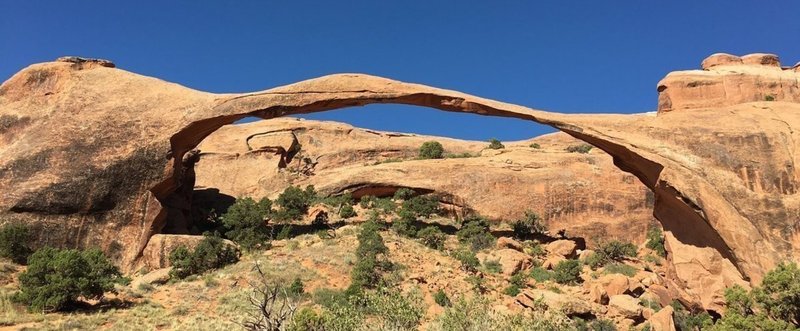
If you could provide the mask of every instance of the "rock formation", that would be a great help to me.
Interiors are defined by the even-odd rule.
[[[800,208],[798,204],[795,133],[793,127],[800,122],[800,104],[779,96],[792,94],[790,84],[771,101],[739,99],[717,103],[679,106],[692,111],[662,111],[660,116],[628,115],[571,115],[546,112],[451,91],[359,74],[336,74],[259,92],[242,94],[210,94],[114,68],[106,62],[70,59],[26,67],[0,86],[0,185],[4,193],[0,198],[0,216],[7,220],[23,220],[35,226],[39,243],[60,246],[100,246],[129,269],[138,261],[150,237],[184,212],[192,199],[185,194],[195,181],[184,156],[213,131],[247,116],[270,118],[376,103],[401,103],[482,115],[510,117],[547,124],[609,153],[619,168],[631,173],[655,193],[654,214],[677,241],[709,252],[710,260],[726,259],[734,270],[723,271],[754,282],[781,260],[800,261]],[[668,84],[662,84],[669,96],[672,110],[679,104]],[[763,76],[762,71],[742,70],[744,76]],[[780,75],[797,75],[795,70],[780,70]]]
[[[220,211],[225,205],[212,205],[222,197],[234,198],[248,196],[258,199],[265,196],[274,198],[289,185],[311,185],[324,194],[337,194],[349,190],[357,200],[364,195],[391,196],[397,188],[406,187],[423,193],[434,192],[442,197],[447,210],[454,215],[474,211],[490,219],[505,222],[499,229],[509,229],[508,223],[522,217],[526,210],[533,210],[543,217],[553,232],[566,228],[569,237],[583,237],[590,241],[616,238],[639,243],[643,242],[647,227],[656,221],[652,218],[653,196],[635,177],[616,168],[611,157],[597,149],[587,154],[569,153],[564,149],[582,142],[562,133],[550,134],[526,141],[505,142],[506,148],[499,150],[487,149],[489,143],[359,129],[345,124],[284,118],[225,126],[212,134],[199,145],[200,159],[195,168],[197,179],[196,204],[213,203],[204,208]],[[471,156],[434,160],[417,160],[418,150],[423,142],[435,140],[443,144],[447,153]],[[541,146],[537,149],[529,146],[535,142]]]

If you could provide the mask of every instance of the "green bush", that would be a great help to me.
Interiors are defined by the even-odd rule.
[[[476,251],[494,246],[495,238],[491,234],[489,230],[489,224],[487,220],[478,216],[472,216],[465,219],[463,225],[456,233],[456,235],[460,243],[467,245],[472,249]]]
[[[400,188],[395,191],[395,192],[393,196],[393,199],[398,200],[407,200],[413,197],[416,193],[415,191],[409,188]]]
[[[29,257],[27,270],[19,275],[20,290],[15,299],[28,305],[31,310],[42,311],[54,311],[63,309],[80,298],[90,300],[102,298],[105,292],[113,291],[115,284],[121,282],[122,278],[120,272],[105,256],[99,249],[91,249],[84,251],[70,249],[62,250],[46,247],[36,251]]]
[[[430,141],[423,143],[419,149],[419,159],[439,159],[443,158],[444,153],[444,149],[442,145],[436,141]]]
[[[589,324],[589,330],[594,331],[617,331],[617,329],[613,321],[605,319],[596,319]]]
[[[373,207],[374,202],[376,198],[377,197],[369,195],[365,195],[360,198],[359,203],[360,207],[364,209],[367,209]]]
[[[605,273],[610,274],[622,274],[629,277],[633,277],[637,273],[637,269],[632,266],[620,263],[612,263],[605,266]]]
[[[489,141],[490,144],[489,144],[488,148],[491,149],[502,149],[506,147],[497,139],[493,138],[492,137]]]
[[[424,245],[430,248],[440,250],[444,249],[444,245],[446,240],[446,236],[438,227],[432,226],[428,226],[417,232],[417,236]]]
[[[531,269],[530,273],[530,277],[537,281],[536,282],[540,283],[545,282],[552,279],[553,277],[553,272],[541,267],[535,267]]]
[[[574,153],[587,154],[593,147],[592,145],[586,144],[580,144],[576,145],[572,145],[567,147],[566,150],[567,152]]]
[[[486,259],[483,264],[485,270],[489,273],[494,273],[496,274],[501,272],[502,270],[502,266],[499,261],[500,260],[492,260]]]
[[[766,101],[775,101],[775,96],[773,95],[766,95],[764,99]]]
[[[263,198],[257,202],[251,198],[247,197],[245,198],[237,199],[235,203],[229,207],[228,211],[222,215],[222,223],[227,230],[224,235],[238,244],[245,249],[252,249],[270,240],[270,232],[267,226],[267,220],[272,213],[272,203],[268,198]]]
[[[357,260],[351,273],[351,284],[349,290],[352,294],[358,292],[363,288],[375,288],[379,283],[381,279],[381,270],[386,266],[387,262],[380,260],[380,256],[387,253],[388,249],[385,245],[382,237],[378,231],[379,226],[373,222],[366,222],[358,235],[359,244],[356,249],[356,258]]]
[[[390,198],[378,198],[373,201],[373,207],[380,210],[385,214],[389,214],[394,212],[397,208],[397,206],[394,201]]]
[[[656,226],[652,226],[647,233],[647,238],[646,247],[656,252],[659,256],[664,257],[666,256],[665,241],[664,237],[663,232],[660,227]]]
[[[305,293],[305,289],[304,285],[302,281],[299,277],[296,277],[292,283],[290,285],[288,289],[288,292],[290,295],[297,296],[303,295]]]
[[[450,307],[452,304],[449,298],[443,289],[438,289],[433,295],[434,300],[439,306],[444,307]]]
[[[556,265],[553,270],[553,280],[561,284],[574,284],[580,282],[581,264],[578,260],[563,260]]]
[[[326,321],[325,317],[316,313],[313,309],[306,307],[302,307],[295,313],[292,319],[292,324],[289,329],[291,331],[317,331],[326,330]]]
[[[480,265],[480,262],[476,256],[475,253],[469,250],[462,250],[464,249],[453,252],[453,257],[460,262],[462,269],[468,272],[475,272]]]
[[[637,253],[637,248],[634,244],[615,240],[611,241],[601,245],[596,251],[596,252],[588,257],[585,262],[593,269],[603,266],[614,261],[619,262],[628,257],[635,257]]]
[[[209,270],[217,269],[229,264],[236,263],[239,259],[238,254],[234,248],[224,243],[221,238],[214,236],[205,236],[198,244],[192,252],[186,246],[179,246],[171,252],[169,258],[173,268],[170,271],[170,276],[174,278],[183,279],[191,275],[196,275],[201,274]]]
[[[800,270],[797,264],[793,263],[781,263],[774,269],[768,272],[765,276],[760,287],[754,289],[754,294],[755,300],[764,310],[768,316],[780,320],[800,326]]]
[[[531,146],[530,147],[535,149],[539,149],[542,147],[537,143],[533,143],[529,145]]]
[[[517,220],[512,224],[513,232],[517,238],[523,239],[535,234],[543,234],[547,230],[546,226],[541,218],[534,212],[529,210],[525,212],[525,218]]]
[[[317,198],[316,192],[313,186],[309,184],[304,191],[298,187],[292,186],[287,187],[277,198],[276,203],[283,208],[277,213],[277,218],[285,220],[292,219],[296,220],[302,218],[307,212],[309,207]]]
[[[671,305],[675,311],[673,316],[675,325],[677,330],[685,331],[694,330],[705,330],[713,324],[711,317],[706,311],[695,313],[687,311],[678,301],[674,301]]]
[[[343,205],[339,211],[339,215],[341,219],[346,219],[357,216],[356,215],[356,213],[354,209],[351,205]]]
[[[404,201],[403,200],[401,212],[405,211],[410,213],[416,217],[428,217],[434,214],[438,214],[440,210],[439,207],[439,199],[433,196],[417,196]]]
[[[281,229],[278,233],[275,239],[278,240],[284,240],[288,239],[292,237],[292,232],[293,228],[292,225],[286,224],[285,224],[280,227]]]
[[[418,228],[414,224],[416,221],[415,216],[410,212],[404,209],[399,212],[399,218],[395,219],[392,223],[392,228],[398,235],[410,238],[416,238],[417,236]]]
[[[520,293],[520,287],[514,284],[511,284],[503,290],[503,294],[514,297]]]
[[[31,249],[26,245],[32,240],[30,232],[28,227],[22,224],[13,223],[11,224],[7,224],[0,228],[0,257],[8,259],[17,264],[25,264],[29,255],[31,254]]]

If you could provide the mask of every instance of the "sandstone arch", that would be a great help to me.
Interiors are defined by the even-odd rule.
[[[657,115],[570,115],[542,111],[461,93],[361,74],[340,74],[321,77],[260,92],[243,94],[214,94],[202,92],[110,67],[103,63],[70,58],[65,61],[38,64],[26,68],[0,86],[0,183],[5,193],[0,200],[0,213],[8,218],[31,222],[42,228],[39,242],[67,246],[100,245],[122,262],[131,267],[151,236],[163,227],[167,213],[171,195],[186,181],[183,155],[216,129],[246,116],[268,118],[377,103],[400,103],[489,116],[513,117],[549,125],[592,144],[612,155],[617,166],[635,176],[656,193],[655,215],[680,243],[711,248],[737,269],[735,276],[756,281],[779,260],[800,259],[797,187],[795,123],[800,123],[800,104],[786,102],[750,103]],[[722,271],[723,266],[702,266],[712,273]]]

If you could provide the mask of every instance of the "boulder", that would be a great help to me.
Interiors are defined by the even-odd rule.
[[[674,320],[674,309],[670,306],[666,306],[651,316],[648,320],[652,331],[676,331]]]
[[[607,274],[599,277],[596,282],[602,285],[605,291],[609,297],[622,294],[629,292],[630,285],[630,281],[626,276],[619,274]]]
[[[677,299],[677,294],[669,290],[665,287],[661,285],[653,285],[648,288],[647,292],[652,294],[657,298],[657,302],[663,307],[669,306],[673,300]]]
[[[141,284],[164,284],[168,282],[170,278],[169,272],[173,269],[171,267],[154,270],[146,274],[131,281],[131,288],[138,289]]]
[[[506,275],[512,275],[521,270],[529,269],[533,264],[533,257],[513,249],[501,249],[493,252],[493,255],[497,257],[502,267],[502,273]]]
[[[589,287],[589,292],[588,294],[592,302],[605,305],[608,304],[609,299],[608,294],[603,286],[603,285],[596,283],[592,283]]]
[[[642,309],[637,299],[628,295],[622,294],[620,295],[616,295],[610,296],[609,301],[609,312],[615,315],[635,320],[641,317]]]
[[[596,253],[594,252],[596,251],[589,249],[584,249],[586,250],[581,250],[578,256],[578,257],[581,261],[585,261],[588,257]]]
[[[518,251],[523,252],[523,245],[518,241],[514,239],[507,237],[501,237],[497,239],[496,246],[497,249],[512,249]]]
[[[701,69],[708,70],[714,67],[724,65],[740,65],[743,63],[742,58],[737,56],[725,53],[715,53],[703,60],[701,64]]]
[[[562,256],[566,258],[570,258],[575,257],[576,250],[577,246],[575,242],[571,240],[567,240],[561,239],[562,240],[557,240],[547,244],[546,249],[549,254],[554,255]]]
[[[544,304],[547,308],[561,311],[568,316],[575,316],[591,314],[593,310],[590,304],[583,300],[572,295],[556,293],[551,291],[535,289],[526,289],[515,297],[518,303],[524,307],[535,309],[539,307],[538,303]]]
[[[542,264],[542,268],[550,270],[554,268],[559,262],[567,260],[565,257],[558,255],[553,255],[555,256],[550,256],[545,259]]]

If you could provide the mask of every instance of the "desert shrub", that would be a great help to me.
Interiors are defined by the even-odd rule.
[[[478,294],[483,294],[487,291],[486,284],[486,280],[479,274],[474,274],[467,276],[464,280],[471,285],[473,291]]]
[[[547,229],[545,224],[539,215],[532,211],[528,210],[525,214],[524,218],[517,220],[512,224],[513,232],[517,238],[526,238],[531,235],[544,233]]]
[[[540,149],[541,148],[540,144],[536,143],[531,143],[529,147],[536,149]]]
[[[472,249],[476,251],[493,246],[495,239],[489,231],[489,224],[487,220],[479,216],[472,216],[465,219],[463,225],[456,233],[459,242],[468,246]]]
[[[666,256],[666,252],[663,232],[660,227],[656,226],[652,226],[647,233],[647,238],[646,247],[656,252],[659,256],[664,257]]]
[[[288,224],[285,224],[280,227],[281,229],[276,236],[275,240],[283,240],[291,238],[293,229],[292,225]]]
[[[566,150],[567,152],[574,153],[587,154],[593,147],[592,145],[586,144],[580,144],[576,145],[572,145],[567,147]]]
[[[461,249],[453,252],[453,257],[460,262],[462,269],[468,272],[475,272],[480,265],[480,262],[473,251]]]
[[[418,329],[420,321],[424,315],[425,310],[421,296],[418,292],[401,292],[397,290],[389,289],[381,289],[375,292],[367,293],[364,298],[365,313],[372,316],[377,316],[381,322],[380,330],[414,330]]]
[[[493,149],[502,149],[505,147],[500,140],[493,138],[492,137],[489,141],[490,144],[489,144],[488,148]]]
[[[355,203],[351,193],[347,192],[342,194],[329,196],[320,198],[315,192],[313,193],[309,193],[309,199],[316,199],[316,201],[309,201],[309,204],[313,204],[314,202],[318,202],[333,207],[341,207],[347,205],[351,206]]]
[[[393,199],[398,200],[407,200],[411,198],[416,194],[414,190],[407,188],[398,188],[400,189],[396,190],[393,196]]]
[[[543,245],[537,241],[529,241],[531,242],[526,242],[523,249],[524,249],[525,253],[526,253],[534,257],[542,257],[546,255],[547,253]]]
[[[439,142],[435,141],[429,141],[422,144],[419,149],[419,158],[424,159],[439,159],[443,158],[444,152],[444,148]]]
[[[297,296],[303,295],[305,293],[305,289],[304,285],[302,281],[299,277],[296,277],[287,290],[290,295]]]
[[[308,185],[305,190],[295,186],[289,186],[280,194],[275,202],[283,208],[277,213],[277,218],[286,220],[289,219],[299,219],[307,213],[309,207],[317,198],[316,191],[312,185]]]
[[[392,223],[392,229],[399,235],[410,238],[416,238],[417,236],[418,228],[413,224],[416,220],[414,214],[404,209],[399,212],[399,218],[395,219]]]
[[[606,319],[596,319],[589,324],[589,329],[587,330],[596,331],[617,331],[617,327],[615,325],[613,321]]]
[[[510,284],[510,285],[506,287],[503,291],[503,294],[505,294],[512,297],[518,295],[520,292],[520,287],[514,284]]]
[[[766,101],[775,101],[775,96],[773,95],[766,95],[764,99]]]
[[[754,291],[755,300],[761,305],[767,314],[771,317],[785,321],[796,325],[800,325],[800,270],[796,263],[780,263],[776,268],[768,272],[765,276],[760,287]]]
[[[581,267],[581,263],[577,260],[563,260],[556,265],[553,269],[553,280],[561,284],[573,284],[578,283],[580,279]]]
[[[599,246],[595,253],[586,258],[586,264],[595,269],[614,261],[620,262],[627,257],[632,257],[636,256],[637,248],[634,244],[615,240],[613,240]]]
[[[390,214],[394,212],[397,208],[397,206],[395,203],[392,199],[387,197],[388,198],[378,198],[373,201],[373,207],[376,209],[380,210],[384,214]]]
[[[438,228],[434,226],[429,226],[424,228],[417,232],[417,236],[422,243],[427,247],[435,249],[440,250],[444,249],[444,244],[446,240],[446,235]]]
[[[0,230],[0,257],[8,259],[17,264],[25,264],[29,255],[31,254],[31,250],[27,244],[32,240],[31,235],[28,227],[22,224],[12,223],[3,226]]]
[[[226,213],[222,215],[222,222],[226,229],[225,236],[230,239],[236,242],[244,249],[252,249],[270,240],[270,232],[267,226],[267,220],[272,211],[272,203],[268,198],[263,198],[257,202],[251,198],[247,197],[236,200],[234,204],[230,206]]]
[[[468,152],[464,152],[462,153],[449,153],[445,155],[445,158],[467,158],[476,157],[479,155],[474,155]]]
[[[357,216],[356,215],[356,213],[354,209],[351,205],[343,205],[339,211],[339,215],[341,219],[346,219]]]
[[[29,257],[27,270],[19,275],[20,291],[17,295],[16,299],[28,305],[31,310],[42,311],[51,311],[60,310],[81,298],[86,299],[101,299],[105,292],[113,291],[115,283],[121,282],[121,273],[106,257],[99,249],[92,249],[81,251],[72,249],[62,250],[46,247],[36,251]]]
[[[360,207],[364,209],[372,208],[374,201],[377,197],[369,195],[365,195],[360,198],[359,203]]]
[[[575,329],[572,322],[560,312],[536,312],[528,314],[509,314],[495,310],[485,298],[478,297],[470,300],[461,299],[455,302],[441,314],[433,322],[429,330],[448,331],[454,330],[463,331],[508,330],[531,330],[552,331],[571,330]]]
[[[632,266],[620,263],[612,263],[605,266],[605,273],[610,274],[622,274],[629,277],[633,277],[637,273],[637,269]]]
[[[184,246],[179,246],[171,252],[169,258],[173,268],[169,271],[172,278],[184,279],[191,275],[197,275],[207,271],[219,268],[229,264],[236,263],[239,259],[238,254],[234,248],[224,243],[221,238],[214,236],[205,236],[192,251]]]
[[[484,269],[488,272],[490,273],[494,273],[496,274],[501,272],[502,270],[502,266],[499,261],[500,260],[492,260],[486,259],[483,264]]]
[[[449,307],[452,305],[451,301],[443,289],[438,289],[433,295],[434,300],[439,306],[444,307]]]
[[[401,213],[404,210],[411,213],[417,217],[428,217],[434,214],[438,214],[440,210],[438,198],[431,196],[417,196],[404,201],[403,200]]]
[[[378,231],[378,225],[371,222],[366,222],[362,227],[361,231],[357,236],[359,244],[356,249],[356,262],[351,273],[351,279],[350,292],[356,292],[363,288],[373,288],[377,286],[381,279],[381,268],[385,266],[386,262],[380,260],[380,256],[387,253],[388,249],[385,245],[382,237]]]
[[[712,320],[710,315],[704,311],[696,313],[688,311],[678,301],[674,301],[671,305],[674,309],[674,313],[673,317],[676,329],[681,331],[704,330],[712,325]]]
[[[292,323],[289,329],[291,331],[318,331],[325,330],[325,317],[321,315],[316,313],[313,309],[307,307],[303,307],[296,311],[292,319]]]

